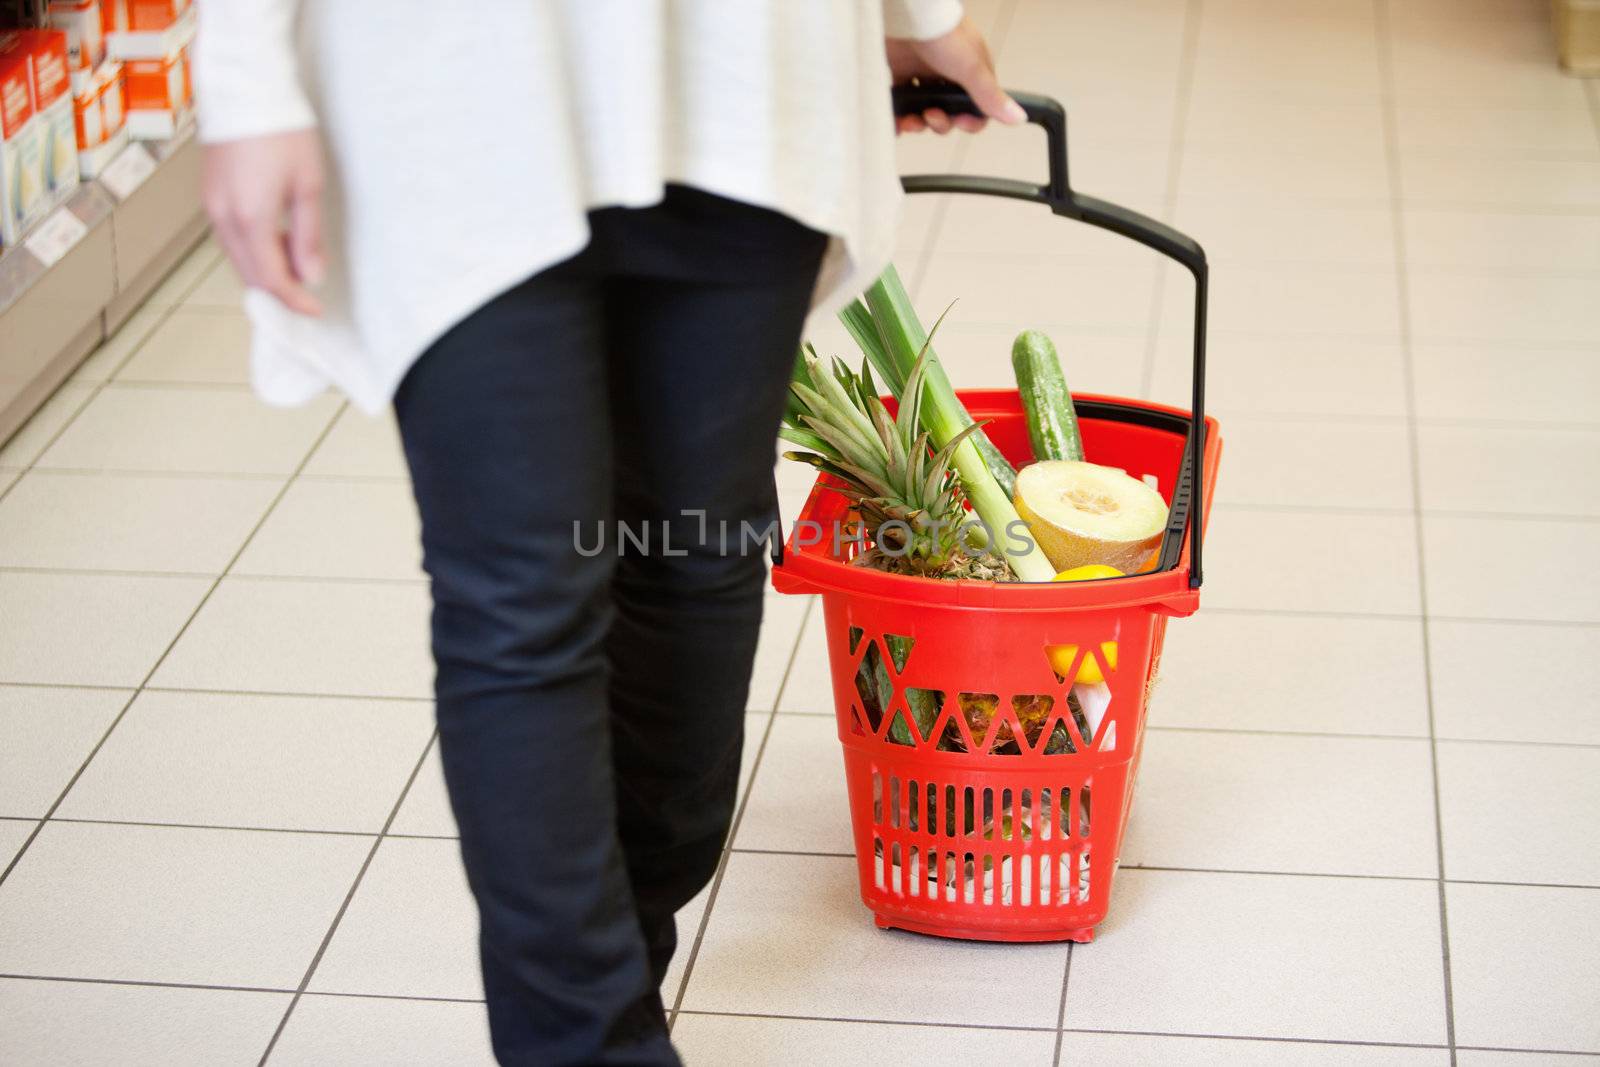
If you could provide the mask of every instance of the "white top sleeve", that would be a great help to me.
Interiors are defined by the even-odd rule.
[[[201,139],[210,143],[311,127],[317,120],[299,79],[294,30],[300,0],[198,0],[200,22],[194,57],[194,72]]]
[[[941,36],[954,29],[964,16],[961,0],[883,0],[885,33],[887,37],[927,40]]]

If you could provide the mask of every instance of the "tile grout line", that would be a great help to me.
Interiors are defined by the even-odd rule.
[[[1162,207],[1164,223],[1174,219],[1180,184],[1186,139],[1186,127],[1191,101],[1203,11],[1203,0],[1188,0],[1185,9],[1183,38],[1175,90],[1176,96],[1168,145],[1169,157]],[[1138,396],[1148,398],[1153,390],[1164,320],[1166,281],[1174,265],[1163,256],[1159,261],[1153,285],[1148,323],[1145,332],[1145,353]]]
[[[709,886],[706,904],[701,916],[668,1012],[669,1035],[678,1017],[727,867],[734,852],[733,845],[756,783],[777,715],[777,709],[797,658],[805,627],[813,610],[818,610],[818,600],[813,599],[806,604],[771,710],[768,715],[762,738],[752,759],[751,771],[728,831],[718,863]]]
[[[1076,943],[1068,941],[1067,950],[1055,1029],[1054,1049],[1052,1063],[1053,1067],[1060,1067],[1065,1031],[1064,1025],[1072,965]]]
[[[258,1067],[266,1064],[324,956],[343,918],[347,912],[378,850],[389,833],[438,736],[437,726],[435,727],[400,791],[383,826],[373,841],[349,889],[345,895],[312,959],[278,1023],[258,1062]]]
[[[200,614],[232,567],[281,501],[293,480],[292,476],[279,490],[240,545],[221,574],[216,576],[190,613],[104,731],[35,827],[0,874],[0,886],[9,877],[101,749]],[[303,468],[331,430],[346,405],[341,404],[303,456],[297,469]]]
[[[1429,740],[1430,768],[1435,826],[1435,850],[1444,1022],[1452,1067],[1457,1063],[1455,1015],[1446,880],[1446,866],[1430,633],[1426,536],[1420,463],[1420,436],[1416,422],[1416,381],[1404,216],[1404,193],[1389,0],[1374,0],[1381,95],[1381,113],[1391,204],[1391,222],[1394,245],[1398,328],[1414,516],[1414,546],[1416,557],[1421,634],[1421,654]]]

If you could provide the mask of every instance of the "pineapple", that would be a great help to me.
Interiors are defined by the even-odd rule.
[[[926,353],[918,359],[908,377],[897,416],[892,419],[877,394],[868,364],[863,362],[859,376],[837,358],[830,374],[808,345],[791,382],[792,402],[779,436],[813,451],[787,451],[784,457],[810,465],[843,481],[836,489],[853,503],[863,536],[872,544],[854,562],[896,573],[935,578],[1015,580],[1005,559],[986,550],[982,528],[968,523],[966,497],[950,463],[957,447],[979,428],[971,425],[934,453],[927,431],[918,431]]]

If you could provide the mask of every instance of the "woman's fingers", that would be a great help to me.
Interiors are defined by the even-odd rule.
[[[320,146],[315,130],[299,130],[206,145],[204,159],[203,198],[219,240],[246,285],[266,291],[291,310],[308,315],[321,315],[322,305],[310,288],[320,283],[325,273],[321,205],[322,167]]]
[[[928,128],[920,115],[904,115],[897,120],[897,128],[900,133],[919,133]]]
[[[931,108],[923,111],[922,116],[928,127],[941,135],[946,134],[953,128],[952,119],[943,109]]]

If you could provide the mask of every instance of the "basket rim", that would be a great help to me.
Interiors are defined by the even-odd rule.
[[[973,579],[934,579],[895,574],[830,558],[815,545],[797,546],[793,527],[785,540],[782,561],[774,563],[771,579],[776,591],[789,594],[826,593],[948,608],[1017,611],[1107,610],[1143,606],[1175,615],[1190,615],[1198,608],[1199,592],[1188,585],[1192,527],[1185,533],[1178,562],[1168,570],[1109,579],[1054,583],[1001,582]],[[843,499],[828,487],[832,476],[820,474],[794,521],[838,518],[846,509]],[[957,396],[979,415],[1000,405],[1013,412],[1020,403],[1020,392],[1014,388],[958,389]],[[1222,442],[1218,420],[1209,416],[1205,420],[1205,486],[1203,523],[1209,518]],[[1160,403],[1112,395],[1073,392],[1074,401],[1098,402],[1190,418],[1188,410]]]

